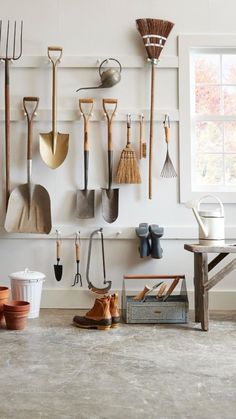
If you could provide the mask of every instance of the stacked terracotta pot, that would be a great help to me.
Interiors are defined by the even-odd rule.
[[[15,301],[17,300],[8,301],[9,295],[9,288],[4,286],[0,286],[0,328],[6,325],[7,329],[12,330],[21,330],[25,328],[30,307],[30,303],[25,301]]]
[[[4,286],[0,286],[0,326],[3,326],[5,323],[3,311],[3,306],[6,302],[7,303],[9,296],[9,288]]]
[[[25,328],[29,311],[30,309],[30,303],[25,301],[19,301],[13,300],[6,303],[3,306],[3,312],[5,317],[6,325],[7,329],[14,330],[21,330]]]

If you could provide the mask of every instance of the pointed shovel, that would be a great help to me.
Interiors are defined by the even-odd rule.
[[[103,99],[103,108],[107,119],[108,129],[108,189],[102,188],[102,212],[104,220],[109,223],[113,223],[117,219],[118,215],[119,201],[119,188],[112,188],[112,182],[113,160],[112,133],[112,121],[117,108],[117,99]],[[109,112],[107,105],[113,105],[113,110]]]
[[[84,190],[77,190],[77,217],[83,219],[94,218],[95,194],[95,190],[88,190],[88,179],[89,157],[89,153],[88,130],[88,122],[92,112],[93,106],[93,99],[79,99],[79,107],[84,119]],[[87,110],[84,109],[87,104]]]
[[[57,132],[57,72],[57,65],[60,61],[62,56],[62,47],[54,47],[50,46],[52,47],[48,47],[48,57],[52,64],[52,127],[52,131],[48,133],[41,133],[39,137],[39,147],[41,156],[43,160],[50,168],[54,169],[58,167],[62,164],[66,157],[68,152],[68,148],[69,134],[64,134]],[[53,51],[59,54],[58,58],[52,57],[51,52]]]

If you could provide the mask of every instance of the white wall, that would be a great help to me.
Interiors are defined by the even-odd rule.
[[[177,38],[180,33],[233,33],[235,29],[235,1],[228,0],[227,5],[221,0],[145,0],[134,0],[114,2],[107,0],[57,0],[34,2],[27,0],[0,0],[1,19],[24,20],[23,58],[11,66],[10,82],[11,90],[11,188],[25,182],[26,124],[21,110],[23,96],[36,95],[40,97],[39,111],[34,128],[33,180],[47,188],[51,197],[53,221],[53,228],[50,237],[11,236],[2,231],[0,239],[1,284],[9,284],[7,274],[27,267],[44,272],[48,277],[44,287],[44,306],[88,306],[87,292],[70,288],[75,270],[73,240],[75,231],[81,230],[86,238],[95,227],[104,227],[105,235],[111,239],[106,241],[107,276],[113,281],[113,289],[121,289],[123,273],[186,274],[188,289],[192,291],[193,255],[182,249],[185,242],[196,241],[197,227],[190,211],[179,203],[179,179],[160,179],[160,172],[165,156],[165,146],[161,122],[155,124],[155,148],[153,182],[153,200],[147,199],[147,159],[141,162],[143,183],[139,186],[120,185],[120,211],[118,220],[110,226],[104,222],[101,212],[99,188],[106,186],[106,124],[101,113],[101,98],[106,97],[118,98],[118,111],[117,120],[114,124],[114,162],[116,167],[126,140],[125,113],[130,110],[135,120],[143,110],[146,116],[149,105],[149,67],[144,60],[145,52],[135,24],[135,19],[141,17],[152,17],[172,20],[175,24],[164,50],[157,74],[156,97],[156,117],[161,121],[167,111],[174,120],[171,125],[171,151],[174,164],[178,167],[178,97]],[[112,89],[83,92],[80,97],[92,97],[96,100],[95,115],[90,126],[90,147],[91,153],[89,187],[98,190],[96,218],[92,220],[78,220],[75,216],[75,203],[76,189],[83,187],[82,146],[82,121],[77,119],[78,95],[74,91],[80,86],[98,84],[97,58],[110,57],[119,58],[124,67],[122,73],[122,81]],[[62,63],[59,69],[58,130],[70,133],[69,153],[63,165],[54,171],[48,168],[41,160],[38,150],[38,133],[50,131],[51,83],[50,67],[46,57],[48,45],[61,45],[63,49]],[[155,223],[164,227],[166,232],[163,242],[164,256],[162,260],[140,260],[137,250],[138,243],[135,239],[134,228],[141,222]],[[3,187],[1,191],[1,224],[4,224],[4,116],[4,68],[0,68],[0,81],[2,88],[0,99],[1,168],[0,173]],[[222,291],[223,302],[213,298],[212,307],[235,307],[236,291],[235,273],[231,275],[215,288]],[[55,244],[53,240],[56,228],[60,229],[64,237],[62,251],[62,262],[64,266],[64,277],[58,284],[53,276],[53,265],[55,261]],[[235,206],[227,204],[226,209],[227,238],[233,242],[236,234]],[[85,271],[88,241],[84,239],[82,245],[81,270],[86,291]],[[132,139],[137,150],[138,146],[138,124],[134,122],[132,126]],[[68,61],[73,55],[75,62],[81,58],[83,68],[70,67]],[[148,142],[148,120],[145,125],[145,137]],[[94,279],[98,267],[93,265]],[[38,56],[39,67],[34,66]],[[132,286],[138,289],[137,280]],[[234,293],[234,299],[227,298]],[[25,67],[27,59],[30,65]]]

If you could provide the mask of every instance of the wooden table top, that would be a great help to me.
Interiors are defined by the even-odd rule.
[[[194,253],[236,253],[236,244],[227,244],[219,246],[206,246],[198,244],[185,244],[184,247],[184,249]]]

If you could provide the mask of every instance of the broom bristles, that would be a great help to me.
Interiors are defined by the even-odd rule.
[[[142,37],[146,50],[149,59],[153,60],[154,59],[158,59],[161,53],[167,39],[174,25],[174,23],[165,20],[148,18],[143,18],[139,19],[136,19],[137,28],[139,32]]]
[[[116,176],[116,182],[119,183],[133,184],[137,184],[141,183],[141,178],[138,164],[136,154],[134,150],[131,146],[130,144],[127,144],[125,148],[123,149],[118,166]]]

